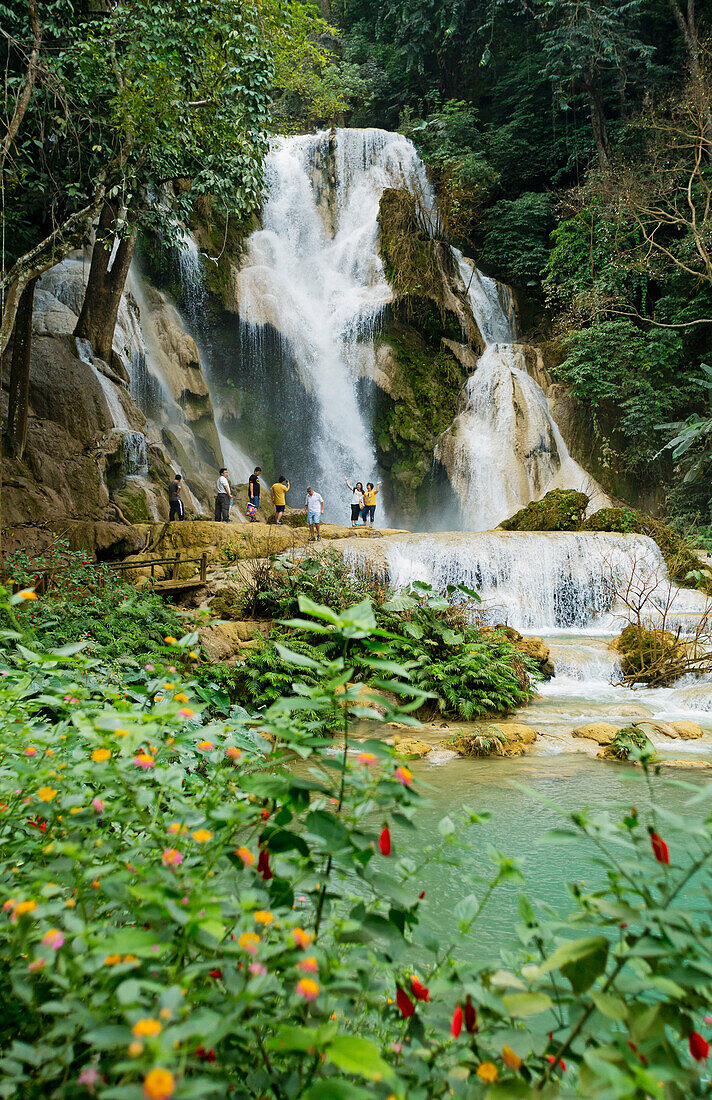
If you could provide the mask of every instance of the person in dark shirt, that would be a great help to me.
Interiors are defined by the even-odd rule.
[[[169,484],[168,490],[169,504],[169,521],[184,519],[184,506],[181,498],[182,476],[177,473]]]
[[[257,466],[254,471],[250,476],[248,484],[248,504],[254,507],[254,512],[250,516],[251,522],[257,522],[256,512],[259,507],[260,495],[260,484],[259,475],[261,472],[261,467]],[[252,508],[248,511],[252,512]]]

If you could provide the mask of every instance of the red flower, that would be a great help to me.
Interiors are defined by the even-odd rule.
[[[396,1003],[403,1017],[407,1019],[411,1017],[415,1011],[415,1005],[408,995],[400,986],[396,986]]]
[[[211,1063],[216,1061],[216,1057],[214,1049],[206,1050],[202,1046],[197,1048],[196,1053],[197,1057],[202,1061],[206,1061]]]
[[[423,900],[425,896],[425,890],[424,890],[420,892],[418,896],[419,898],[419,900]]]
[[[651,844],[654,856],[657,861],[665,865],[669,865],[670,861],[668,847],[665,841],[655,832],[651,830],[650,835]]]
[[[28,824],[36,828],[41,832],[45,832],[47,828],[47,822],[39,817],[34,818],[28,818]]]
[[[260,849],[257,866],[257,870],[265,881],[269,881],[273,876],[269,863],[269,853],[267,849]]]
[[[547,1062],[553,1065],[557,1061],[554,1055],[548,1054],[546,1057]],[[561,1059],[559,1059],[559,1066],[564,1073],[566,1070],[566,1063]]]
[[[269,820],[270,813],[268,808],[265,807],[260,810],[260,818],[264,821]]]
[[[465,1024],[467,1032],[470,1034],[474,1033],[477,1029],[477,1016],[475,1007],[473,1006],[469,994],[465,1004],[464,1012]]]
[[[693,1032],[689,1038],[689,1045],[690,1053],[696,1061],[707,1060],[710,1050],[709,1042],[698,1032]]]
[[[388,826],[385,826],[380,834],[378,843],[380,851],[383,856],[389,856],[391,853],[391,835]]]
[[[453,1013],[450,1030],[453,1038],[458,1038],[461,1032],[463,1024],[463,1014],[461,1006],[457,1005]]]
[[[428,988],[421,984],[417,978],[412,978],[410,983],[413,996],[418,1000],[426,1002],[430,1000],[430,993]]]
[[[221,969],[216,968],[209,971],[209,977],[216,979],[220,979],[223,977],[223,973]]]

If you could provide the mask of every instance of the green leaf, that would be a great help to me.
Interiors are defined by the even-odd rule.
[[[538,1014],[548,1010],[552,1007],[552,1002],[549,996],[543,993],[530,992],[503,995],[502,1000],[509,1014],[514,1018],[522,1018]]]
[[[321,669],[323,666],[317,661],[304,655],[295,652],[277,643],[276,642],[275,647],[282,660],[291,665],[315,669]]]
[[[343,1071],[375,1081],[382,1080],[391,1080],[394,1076],[394,1071],[381,1057],[378,1047],[370,1041],[360,1037],[342,1035],[333,1040],[327,1047],[325,1053],[327,1060]]]
[[[599,1011],[608,1018],[624,1023],[628,1015],[628,1009],[624,1002],[619,998],[611,994],[597,992],[593,992],[591,995],[593,1001]]]
[[[304,1100],[372,1100],[372,1092],[356,1085],[344,1078],[330,1077],[316,1082],[302,1095]]]

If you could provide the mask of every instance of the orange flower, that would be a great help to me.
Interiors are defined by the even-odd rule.
[[[302,997],[305,1001],[309,1002],[317,998],[319,991],[319,986],[317,982],[310,978],[303,978],[297,983],[296,990],[298,996]]]
[[[376,763],[376,757],[373,753],[367,752],[359,753],[358,760],[359,763],[365,765],[370,765]]]
[[[203,829],[199,829],[192,833],[193,839],[198,843],[205,843],[213,838],[213,833],[207,830]]]
[[[253,914],[256,922],[264,925],[268,925],[272,923],[274,919],[272,912],[259,910]]]
[[[147,770],[153,768],[155,763],[154,757],[147,753],[144,752],[138,753],[134,759],[134,764],[143,770]]]
[[[311,943],[311,934],[299,927],[292,929],[292,936],[297,946],[304,949]]]
[[[297,969],[305,973],[318,973],[318,966],[317,959],[313,956],[302,958],[297,964]]]
[[[260,937],[258,934],[251,932],[245,932],[240,935],[238,939],[238,945],[252,955],[256,955],[257,950],[257,946],[260,942]]]
[[[255,857],[249,849],[244,846],[240,846],[235,850],[235,854],[240,858],[245,866],[255,866]]]
[[[213,742],[206,740],[202,740],[198,743],[197,748],[202,751],[208,751],[213,750],[214,746]]]
[[[51,802],[56,796],[59,790],[49,787],[42,787],[37,792],[37,796],[41,802]]]
[[[34,746],[29,746],[24,750],[24,754],[29,757],[34,757],[37,753],[38,749]]]
[[[161,1023],[157,1020],[152,1018],[143,1018],[138,1020],[136,1024],[132,1027],[132,1032],[136,1038],[140,1038],[153,1037],[161,1033],[162,1027]]]
[[[37,908],[37,901],[31,900],[20,901],[16,906],[13,913],[13,920],[15,920],[21,916],[34,912]]]
[[[517,1071],[522,1067],[522,1059],[507,1045],[505,1045],[502,1050],[502,1057],[505,1064],[511,1069]]]
[[[91,754],[91,759],[95,762],[103,762],[107,760],[111,757],[111,751],[105,748],[97,748]]]
[[[178,712],[178,716],[185,718],[190,718],[194,717],[195,712],[190,708],[186,707],[182,707]]]
[[[491,1084],[497,1081],[499,1074],[496,1066],[490,1062],[485,1062],[480,1064],[476,1072],[478,1077],[487,1084]]]
[[[37,599],[37,594],[33,590],[26,589],[18,591],[18,595],[22,600],[33,600]]]
[[[169,645],[172,645],[176,643],[176,638],[172,636],[169,635],[164,637],[164,642]]]
[[[168,1100],[172,1096],[175,1089],[175,1080],[173,1074],[169,1071],[160,1067],[156,1067],[150,1071],[144,1079],[143,1088],[144,1096],[149,1100]]]
[[[179,850],[172,848],[163,849],[162,858],[163,865],[168,867],[177,866],[182,863],[183,857]]]
[[[112,966],[120,964],[122,961],[122,956],[119,954],[111,954],[106,956],[104,963],[105,966]]]
[[[175,701],[182,703],[187,703],[189,700],[188,696],[182,692],[177,692],[174,697]]]
[[[240,759],[242,754],[240,749],[235,746],[229,746],[225,751],[227,757],[232,761],[230,762],[236,763]]]
[[[168,825],[167,832],[170,834],[179,834],[183,832],[187,831],[185,826],[184,826],[179,823],[175,822]]]
[[[395,769],[394,775],[404,786],[408,786],[411,784],[413,777],[412,773],[406,766],[400,766]]]

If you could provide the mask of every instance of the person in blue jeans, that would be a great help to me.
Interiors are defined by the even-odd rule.
[[[321,519],[324,513],[324,501],[320,494],[314,491],[313,487],[309,486],[307,490],[304,512],[306,512],[309,529],[309,541],[321,541],[320,529]]]
[[[369,519],[370,521],[370,526],[373,527],[375,515],[376,501],[376,496],[380,491],[380,479],[375,488],[373,483],[369,482],[366,489],[363,494],[363,506],[361,514],[362,522],[364,527]]]
[[[262,467],[256,466],[252,475],[250,475],[248,483],[248,504],[253,505],[255,510],[254,518],[251,518],[251,522],[257,522],[256,512],[259,508],[260,496],[260,481],[259,476]]]

